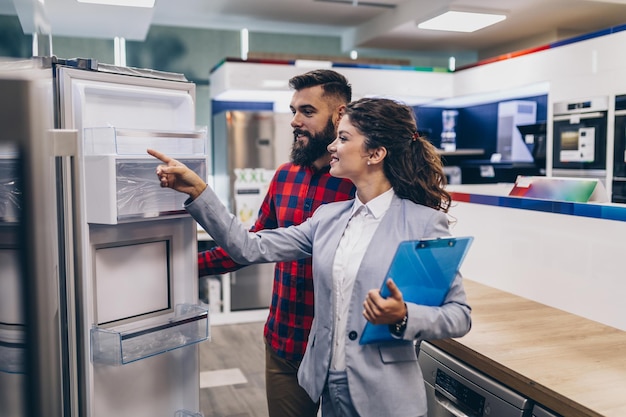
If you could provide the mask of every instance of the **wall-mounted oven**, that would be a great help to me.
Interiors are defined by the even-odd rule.
[[[614,149],[613,170],[612,193],[612,201],[619,203],[626,203],[626,94],[616,96],[615,101],[614,136]]]
[[[606,154],[608,97],[599,97],[566,102],[558,102],[554,104],[553,125],[553,151],[552,164],[554,176],[567,176],[605,178],[607,158]]]

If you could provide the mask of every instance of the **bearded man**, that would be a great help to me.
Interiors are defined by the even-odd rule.
[[[290,105],[293,116],[291,122],[294,138],[290,162],[281,165],[277,170],[270,184],[252,231],[288,226],[305,222],[321,204],[354,198],[355,188],[349,180],[332,177],[329,173],[330,156],[326,147],[335,140],[337,125],[347,105],[351,100],[352,88],[344,76],[332,70],[323,69],[308,72],[289,79],[289,85],[294,91]],[[316,417],[320,403],[313,402],[297,382],[297,371],[305,351],[313,318],[314,301],[311,258],[277,263],[275,268],[271,303],[267,320],[264,327],[264,335],[266,346],[266,394],[270,417]],[[214,275],[234,271],[244,266],[235,263],[221,247],[198,253],[198,264],[199,276]]]

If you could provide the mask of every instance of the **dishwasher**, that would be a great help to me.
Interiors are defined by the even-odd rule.
[[[418,360],[424,376],[428,405],[428,417],[530,417],[533,405],[531,401],[491,378],[451,356],[428,342],[422,342],[418,354]]]
[[[548,410],[537,404],[535,404],[532,410],[532,417],[560,417],[560,416]]]

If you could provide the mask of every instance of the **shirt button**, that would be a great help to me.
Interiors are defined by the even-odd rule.
[[[350,340],[356,340],[356,339],[358,335],[356,331],[351,331],[348,336]]]

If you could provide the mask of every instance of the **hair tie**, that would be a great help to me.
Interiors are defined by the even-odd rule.
[[[419,133],[417,131],[412,134],[412,141],[415,142],[419,137]]]

